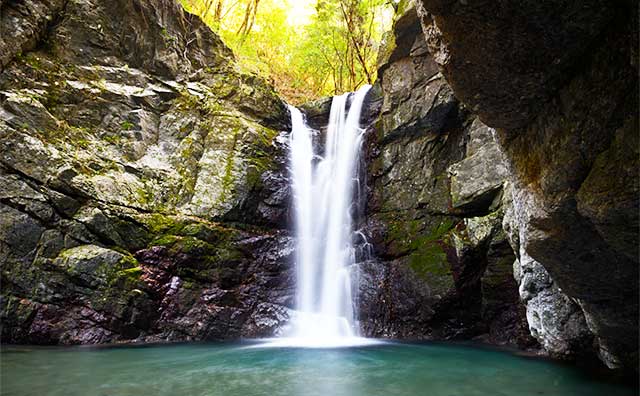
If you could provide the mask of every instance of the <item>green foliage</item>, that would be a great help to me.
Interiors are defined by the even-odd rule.
[[[136,125],[129,121],[127,121],[126,120],[121,123],[121,128],[126,131],[133,129],[135,126]]]
[[[268,78],[288,101],[299,104],[321,96],[332,95],[354,90],[364,84],[373,82],[375,78],[375,64],[379,45],[384,31],[389,29],[393,12],[394,0],[318,0],[314,3],[295,0],[180,0],[187,10],[200,16],[234,51],[242,66]]]

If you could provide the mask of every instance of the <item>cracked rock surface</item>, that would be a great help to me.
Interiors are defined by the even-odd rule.
[[[229,49],[198,18],[188,14],[174,1],[84,0],[76,1],[0,2],[0,237],[2,342],[50,344],[81,344],[129,341],[204,340],[271,335],[287,317],[293,293],[291,262],[291,238],[285,230],[289,194],[284,166],[284,147],[276,137],[290,126],[285,105],[265,81],[238,68]]]

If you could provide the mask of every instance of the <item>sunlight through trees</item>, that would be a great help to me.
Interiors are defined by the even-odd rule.
[[[317,97],[353,91],[364,84],[372,83],[376,76],[376,58],[382,35],[390,26],[394,10],[395,0],[310,0],[306,2],[298,0],[180,0],[187,10],[200,16],[211,28],[219,33],[223,39],[234,51],[243,67],[267,77],[287,100],[296,105]]]

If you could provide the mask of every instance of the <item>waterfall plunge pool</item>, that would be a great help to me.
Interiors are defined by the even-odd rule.
[[[278,347],[261,348],[253,342],[227,344],[176,344],[151,346],[87,347],[43,347],[3,346],[0,361],[0,395],[28,396],[34,395],[87,396],[163,395],[182,396],[281,396],[379,396],[401,395],[452,396],[497,395],[512,396],[545,395],[608,396],[637,395],[637,389],[618,384],[600,382],[578,369],[546,360],[519,356],[505,351],[464,345],[388,343],[357,347],[325,349]]]

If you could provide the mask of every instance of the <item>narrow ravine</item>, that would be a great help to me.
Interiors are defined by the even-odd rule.
[[[487,395],[630,396],[638,394],[638,210],[640,199],[638,114],[637,7],[629,2],[567,1],[537,3],[421,0],[94,0],[0,1],[0,43],[0,396],[7,395],[314,395]]]

